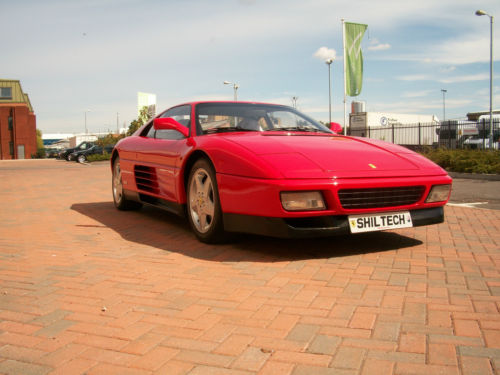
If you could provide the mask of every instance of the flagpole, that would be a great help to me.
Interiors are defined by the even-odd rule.
[[[347,111],[346,92],[346,60],[345,39],[345,19],[341,18],[342,26],[343,46],[343,63],[344,93],[344,125],[343,130],[345,136],[346,134],[346,122],[347,124],[346,115]]]

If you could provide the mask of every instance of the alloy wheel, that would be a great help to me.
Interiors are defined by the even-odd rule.
[[[202,233],[206,233],[210,230],[214,220],[215,208],[214,193],[213,182],[208,172],[204,168],[200,168],[195,171],[189,187],[189,213],[196,230]]]

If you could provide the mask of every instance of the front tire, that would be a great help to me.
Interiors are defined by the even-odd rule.
[[[122,175],[120,165],[120,160],[117,156],[113,163],[112,184],[112,189],[114,204],[117,209],[122,210],[133,210],[141,208],[142,204],[138,202],[126,199],[124,192],[123,186]]]
[[[199,159],[193,166],[189,175],[187,190],[187,214],[190,225],[195,235],[201,242],[208,243],[214,243],[223,242],[228,238],[223,226],[222,213],[219,197],[215,171],[210,162],[205,159]]]

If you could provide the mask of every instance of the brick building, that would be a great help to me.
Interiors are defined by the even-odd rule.
[[[21,159],[30,158],[37,152],[36,129],[36,117],[27,94],[22,91],[21,85],[19,80],[0,79],[0,159]]]

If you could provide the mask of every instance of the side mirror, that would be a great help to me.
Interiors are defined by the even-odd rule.
[[[337,134],[342,133],[342,127],[339,123],[333,122],[331,122],[330,125],[330,130]]]
[[[188,137],[189,135],[189,128],[186,127],[174,119],[170,117],[166,117],[168,118],[155,118],[153,121],[153,125],[155,130],[175,130],[181,133],[183,136]]]

